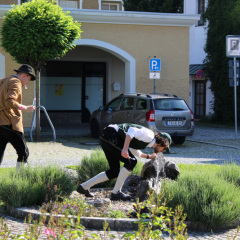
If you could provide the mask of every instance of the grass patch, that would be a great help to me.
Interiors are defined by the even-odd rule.
[[[240,188],[235,184],[236,170],[240,171],[240,166],[228,164],[222,166],[212,165],[185,165],[179,164],[181,175],[177,181],[166,181],[166,188],[168,191],[166,198],[171,200],[167,206],[174,208],[179,205],[183,206],[184,211],[187,215],[187,220],[195,222],[200,222],[209,229],[225,226],[232,223],[236,220],[240,218]]]
[[[8,173],[11,172],[11,171],[17,169],[15,167],[13,168],[0,168],[0,176]]]
[[[190,172],[194,171],[195,172],[218,172],[220,169],[221,171],[222,165],[218,165],[208,164],[204,165],[200,164],[178,164],[178,165],[180,169],[181,173]]]
[[[79,165],[69,165],[67,166],[66,167],[66,168],[74,170],[77,170],[78,166]]]

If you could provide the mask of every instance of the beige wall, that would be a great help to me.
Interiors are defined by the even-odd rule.
[[[82,23],[82,39],[97,39],[114,45],[122,49],[135,58],[136,62],[136,92],[153,93],[154,80],[149,79],[149,59],[155,56],[161,59],[162,64],[161,79],[156,80],[156,92],[172,93],[184,98],[188,103],[189,99],[189,27],[172,27],[152,26],[105,24],[100,24]]]
[[[18,4],[18,0],[0,0],[0,5],[5,5]]]
[[[154,80],[149,78],[149,59],[155,56],[161,59],[162,64],[161,79],[156,79],[156,92],[159,92],[175,94],[183,98],[189,103],[189,27],[182,27],[135,25],[106,24],[88,23],[82,23],[82,39],[93,39],[103,41],[107,43],[112,44],[123,50],[132,56],[136,62],[136,92],[152,93],[154,88]],[[125,79],[124,62],[107,52],[94,47],[82,47],[78,46],[66,55],[65,60],[74,58],[79,60],[88,61],[103,61],[107,62],[107,67],[111,70],[107,72],[107,93],[111,90],[111,99],[124,91],[124,83]],[[6,76],[13,74],[13,70],[21,66],[14,62],[9,55],[0,48],[0,52],[6,57],[5,62],[5,66]],[[23,89],[23,104],[31,104],[34,97],[34,84],[31,82],[27,91]],[[32,118],[32,114],[24,113],[24,123],[25,127],[30,127]],[[122,84],[121,92],[113,92],[111,83],[118,81]]]
[[[82,9],[99,9],[98,0],[83,0],[82,5]]]

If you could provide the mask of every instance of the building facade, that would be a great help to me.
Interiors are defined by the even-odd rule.
[[[214,98],[212,91],[210,90],[211,84],[210,80],[205,78],[203,63],[206,56],[204,49],[206,43],[207,33],[207,22],[204,22],[201,16],[199,21],[194,25],[190,27],[190,33],[189,68],[189,87],[190,91],[189,94],[189,103],[194,113],[195,118],[200,119],[212,114],[213,110],[212,109],[213,98]],[[188,14],[201,14],[205,11],[207,4],[207,0],[186,0],[184,7],[184,12]]]
[[[154,87],[154,80],[149,78],[149,60],[155,57],[161,59],[161,78],[156,80],[156,92],[161,92],[175,94],[183,98],[189,103],[189,61],[190,27],[200,20],[199,14],[174,14],[131,12],[123,11],[122,1],[94,0],[88,0],[66,1],[58,0],[58,4],[69,11],[73,18],[82,24],[82,31],[81,39],[75,41],[76,47],[70,51],[61,59],[49,61],[41,70],[41,105],[45,107],[53,118],[53,124],[60,124],[65,121],[70,121],[69,124],[76,124],[89,121],[89,117],[93,111],[121,93],[134,92],[153,93]],[[13,61],[9,55],[0,47],[1,77],[11,75],[19,65]],[[28,90],[23,93],[24,104],[31,104],[34,97],[34,83],[31,83]],[[0,8],[0,22],[2,22],[5,12],[10,9],[9,2],[2,0]],[[32,117],[28,114],[24,114],[25,128],[30,128]],[[22,4],[19,0],[12,0],[10,4]],[[68,116],[65,120],[64,116]]]

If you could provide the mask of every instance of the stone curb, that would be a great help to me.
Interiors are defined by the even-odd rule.
[[[139,219],[134,218],[136,219],[117,218],[119,219],[113,218],[112,218],[90,217],[80,217],[80,222],[84,227],[92,229],[98,229],[103,230],[103,228],[105,221],[108,223],[108,227],[112,230],[125,231],[130,231],[139,229],[138,228],[138,224],[135,222]],[[32,216],[32,220],[39,220],[41,216],[46,216],[46,221],[47,223],[50,218],[50,214],[42,214],[40,211],[32,209],[32,210],[26,207],[16,208],[9,206],[7,206],[7,211],[8,209],[10,215],[22,219],[27,219],[30,214]],[[77,222],[77,216],[68,215],[69,220],[70,219],[74,219],[75,222]],[[64,215],[51,215],[55,218],[60,218],[65,217]]]
[[[131,219],[123,218],[117,218],[119,219],[113,218],[91,217],[81,217],[80,220],[81,225],[89,229],[103,230],[104,223],[106,222],[108,223],[108,227],[112,230],[119,231],[133,231],[138,229],[138,222],[137,224],[138,219],[136,218]],[[10,215],[14,217],[17,217],[21,219],[27,219],[29,215],[31,215],[31,219],[39,221],[40,217],[45,216],[46,216],[46,221],[47,223],[50,218],[50,214],[43,214],[38,210],[30,209],[26,207],[16,208],[9,206],[7,206],[7,210],[8,210]],[[210,231],[204,225],[198,222],[194,222],[187,221],[183,222],[187,225],[187,229],[190,230],[197,231],[206,232]],[[237,220],[237,221],[224,227],[220,228],[217,227],[213,229],[215,230],[226,230],[236,228],[240,225],[240,219]],[[68,215],[69,220],[70,219],[74,219],[75,222],[77,222],[77,216]],[[52,215],[52,217],[57,218],[61,218],[66,216],[63,215]],[[150,220],[145,220],[146,222]]]

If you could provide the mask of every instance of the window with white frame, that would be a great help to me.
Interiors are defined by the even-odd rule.
[[[111,3],[102,3],[101,6],[101,10],[118,11],[119,9],[119,4]]]
[[[65,0],[61,1],[61,0],[59,2],[60,7],[65,8],[77,8],[77,1],[63,1]]]
[[[198,26],[203,26],[205,23],[203,19],[202,15],[205,11],[205,0],[198,0],[198,14],[201,14],[200,19],[198,22]]]

